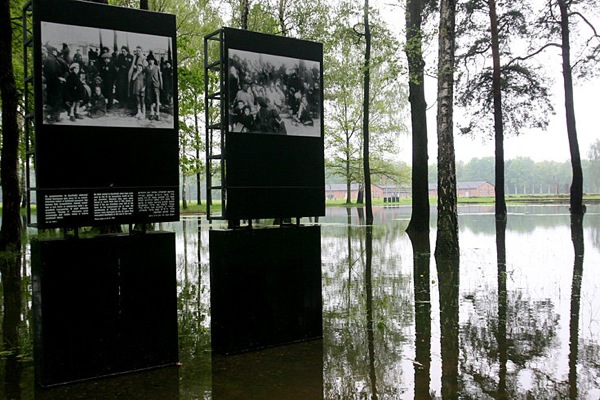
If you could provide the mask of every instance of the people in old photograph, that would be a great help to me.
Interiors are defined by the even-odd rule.
[[[42,87],[44,124],[57,124],[163,128],[173,128],[173,63],[171,38],[126,32],[42,22]]]
[[[304,136],[321,136],[320,62],[229,49],[228,62],[229,129],[233,132],[250,132]]]

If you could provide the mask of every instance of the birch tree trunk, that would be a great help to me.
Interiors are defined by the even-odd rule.
[[[248,30],[248,21],[249,13],[250,1],[252,0],[242,0],[241,24],[240,28],[244,30]]]
[[[458,231],[457,194],[454,141],[453,136],[454,63],[455,53],[455,0],[441,0],[440,7],[439,47],[438,60],[438,89],[437,126],[438,150],[438,206],[437,233],[435,254],[436,258],[443,257],[458,258],[459,254]]]

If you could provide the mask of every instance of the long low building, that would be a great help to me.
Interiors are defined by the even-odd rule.
[[[326,199],[331,200],[341,200],[346,199],[347,195],[347,184],[326,184],[325,189]],[[375,185],[371,185],[371,198],[376,199],[383,198],[383,189],[379,186]],[[360,186],[354,182],[351,186],[351,199],[356,200]]]
[[[495,197],[495,186],[487,181],[476,181],[474,182],[457,182],[457,197]],[[437,189],[437,183],[429,183],[429,195],[436,198],[438,194]]]
[[[475,182],[457,182],[457,197],[495,197],[495,186],[487,181],[477,181]],[[388,199],[391,201],[397,201],[401,199],[411,198],[412,193],[410,187],[405,185],[371,185],[372,199]],[[325,184],[326,199],[331,200],[342,200],[347,198],[347,184]],[[433,197],[437,197],[437,183],[429,183],[429,195]],[[356,199],[358,194],[359,185],[354,183],[351,186],[351,199]]]

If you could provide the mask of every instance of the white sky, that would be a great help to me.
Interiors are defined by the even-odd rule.
[[[557,77],[553,97],[555,115],[551,116],[550,123],[546,131],[539,130],[531,130],[519,136],[509,136],[504,139],[505,160],[513,159],[519,157],[529,157],[537,162],[548,160],[562,162],[570,160],[570,154],[566,128],[564,100],[561,77]],[[578,139],[582,159],[587,158],[588,151],[592,143],[600,137],[600,117],[595,113],[600,112],[600,102],[597,97],[600,92],[600,81],[597,79],[585,82],[584,86],[577,86],[574,90]],[[494,143],[492,139],[485,139],[460,136],[455,128],[455,148],[457,161],[467,161],[473,158],[494,157]],[[429,155],[430,163],[436,162],[437,150],[435,91],[437,84],[435,80],[430,80],[425,83],[426,87],[428,105],[433,105],[428,112],[428,125]],[[411,136],[405,136],[400,139],[401,155],[401,160],[411,164]]]
[[[506,160],[518,157],[529,157],[537,162],[547,160],[562,162],[570,160],[570,154],[566,130],[561,60],[558,52],[549,53],[549,66],[553,71],[554,85],[552,89],[552,100],[556,115],[552,116],[547,131],[532,130],[517,137],[505,137],[504,146]],[[584,82],[575,81],[574,96],[578,139],[581,157],[585,159],[592,143],[600,137],[600,119],[595,113],[600,111],[598,96],[600,92],[600,77]],[[474,139],[458,135],[455,128],[455,148],[457,161],[467,161],[476,157],[494,157],[494,142],[489,139],[483,141],[479,138]],[[436,117],[437,107],[435,106],[437,81],[430,79],[425,82],[426,98],[429,108],[428,121],[429,157],[431,163],[436,162],[437,152]],[[382,9],[382,15],[392,29],[401,35],[404,23],[404,8],[405,0],[370,0],[370,5]],[[401,160],[411,164],[411,140],[408,135],[400,139]],[[455,124],[457,121],[458,114],[455,110]],[[403,35],[400,40],[405,41]],[[406,124],[410,126],[410,119]]]

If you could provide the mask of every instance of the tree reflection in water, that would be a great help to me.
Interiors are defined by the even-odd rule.
[[[163,370],[88,383],[36,394],[33,384],[29,265],[23,250],[18,286],[4,280],[0,287],[3,351],[7,341],[19,344],[16,358],[0,353],[0,399],[49,400],[120,394],[121,398],[150,400],[159,398],[202,399],[214,398],[216,386],[226,392],[240,387],[240,398],[244,398],[244,385],[262,384],[261,394],[276,393],[283,398],[298,398],[310,386],[310,398],[318,398],[321,386],[323,399],[422,399],[458,398],[465,399],[599,399],[600,395],[600,277],[595,266],[600,264],[600,206],[589,206],[583,224],[571,223],[567,206],[509,207],[508,225],[494,224],[493,208],[470,206],[467,213],[459,215],[461,246],[460,266],[436,259],[437,277],[431,266],[429,237],[411,238],[404,232],[410,213],[401,207],[375,210],[376,224],[370,229],[361,224],[361,216],[357,209],[328,209],[328,217],[321,219],[324,341],[246,355],[235,360],[253,360],[239,366],[245,381],[225,363],[226,369],[214,371],[210,349],[210,303],[208,237],[209,225],[187,216],[180,223],[164,224],[164,229],[177,232],[178,315],[181,368],[174,370]],[[269,370],[267,380],[255,375]]]
[[[460,270],[458,258],[438,258],[436,260],[438,274],[440,306],[441,350],[442,374],[442,388],[441,386],[442,399],[458,399],[460,394],[459,383],[459,282],[459,274]]]
[[[430,264],[431,254],[430,247],[429,232],[410,233],[409,235],[413,251],[413,271],[414,293],[415,327],[415,344],[414,383],[415,388],[414,395],[414,399],[426,399],[431,398],[430,389],[431,347],[431,314],[430,277]]]
[[[574,248],[574,262],[571,295],[570,318],[569,373],[569,397],[573,400],[578,399],[578,389],[577,368],[579,349],[579,321],[582,279],[583,273],[584,246],[583,225],[583,215],[571,215],[571,235]]]
[[[395,247],[398,237],[404,234],[400,231],[391,232],[384,226],[368,227],[360,224],[349,226],[336,225],[323,227],[322,247],[323,251],[324,351],[324,369],[323,374],[325,399],[353,399],[363,398],[394,399],[403,397],[407,386],[411,380],[403,369],[403,362],[411,356],[404,354],[413,320],[410,275],[400,269],[402,256]],[[361,215],[356,211],[356,222],[360,223]]]
[[[12,252],[2,252],[0,255],[0,267],[3,293],[2,334],[2,350],[4,367],[4,371],[0,368],[4,388],[3,395],[8,399],[20,399],[19,383],[22,372],[21,368],[22,364],[19,359],[22,352],[21,345],[28,346],[28,334],[21,338],[22,322],[21,324],[22,302],[22,290],[21,286],[22,282],[21,271],[21,254]]]
[[[506,218],[496,218],[496,241],[497,261],[498,273],[497,271],[498,291],[498,329],[497,336],[498,354],[499,372],[497,394],[496,398],[500,400],[508,399],[507,386],[507,365],[508,359],[507,336],[507,281],[506,258]]]
[[[374,334],[373,329],[373,298],[372,275],[373,243],[373,225],[365,226],[366,231],[365,246],[366,251],[365,274],[365,286],[366,308],[367,338],[367,342],[369,365],[369,375],[371,390],[371,399],[377,399],[377,380],[375,368]]]

